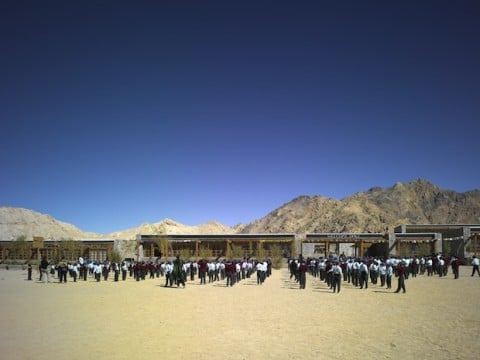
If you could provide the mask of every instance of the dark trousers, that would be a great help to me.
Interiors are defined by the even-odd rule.
[[[366,289],[368,289],[368,273],[366,272],[361,272],[360,275],[360,287],[362,290],[365,286]]]
[[[404,294],[406,292],[405,285],[405,279],[403,275],[400,275],[398,278],[398,283],[397,290],[395,292],[397,293],[401,291],[399,290],[403,290]]]
[[[432,276],[433,274],[433,267],[431,266],[427,266],[427,276]]]
[[[300,272],[299,276],[300,288],[301,289],[305,289],[306,285],[306,273],[304,272]]]
[[[476,271],[479,276],[480,276],[479,266],[477,265],[473,265],[472,274],[471,276],[475,276],[474,275]]]
[[[67,280],[67,271],[63,270],[60,270],[59,274],[60,280],[60,282],[65,282],[66,284]]]
[[[233,273],[228,272],[226,275],[227,282],[227,286],[233,286],[235,283],[236,275],[237,274]]]
[[[333,275],[332,284],[333,292],[337,291],[337,293],[339,293],[341,288],[341,275],[339,274],[335,274]]]
[[[358,287],[360,282],[360,274],[358,269],[354,269],[353,271],[353,275],[352,280],[354,286]]]
[[[185,282],[183,274],[177,274],[176,279],[177,288],[181,283],[184,288],[185,286]]]
[[[173,278],[171,273],[167,273],[165,274],[166,280],[165,287],[171,286],[170,287],[173,285]]]

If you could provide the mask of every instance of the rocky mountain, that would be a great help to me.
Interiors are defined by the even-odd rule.
[[[271,212],[266,216],[244,227],[241,233],[282,233],[347,232],[386,232],[401,224],[436,224],[455,223],[476,224],[480,223],[480,190],[476,190],[460,193],[450,190],[444,190],[426,180],[419,179],[406,183],[397,183],[389,188],[374,187],[365,192],[360,192],[341,200],[332,199],[319,196],[301,196]]]
[[[165,233],[172,234],[228,234],[237,233],[234,229],[214,221],[196,226],[188,226],[174,221],[170,219],[165,219],[155,224],[144,223],[137,227],[108,234],[101,234],[90,232],[85,232],[70,224],[59,221],[48,215],[42,214],[28,209],[9,207],[0,207],[0,240],[12,240],[24,235],[27,239],[31,239],[35,236],[42,236],[46,239],[99,239],[103,238],[108,239],[123,239],[121,240],[135,239],[137,234],[144,234],[144,235]]]
[[[67,239],[103,238],[116,239],[135,239],[137,234],[224,234],[247,233],[303,233],[326,232],[385,232],[400,224],[433,224],[457,223],[480,224],[480,190],[474,190],[463,193],[443,189],[425,180],[418,179],[407,183],[397,183],[389,188],[374,187],[364,192],[360,192],[340,200],[316,196],[300,196],[273,211],[264,217],[249,224],[240,224],[232,228],[217,222],[211,222],[197,226],[188,226],[168,219],[152,224],[146,223],[134,228],[103,235],[94,233],[84,232],[70,224],[59,221],[50,216],[26,209],[7,207],[0,207],[0,240],[11,240],[23,235],[29,240],[34,236],[42,236],[46,238]]]
[[[35,236],[42,236],[45,238],[65,239],[88,238],[98,238],[102,235],[82,231],[73,225],[59,221],[48,215],[42,214],[28,209],[9,207],[0,207],[0,240],[13,240],[20,236],[24,236],[28,239],[32,239]]]
[[[152,224],[146,223],[143,224],[138,227],[122,231],[116,232],[106,235],[106,237],[117,239],[135,239],[137,234],[149,235],[156,234],[234,234],[236,231],[230,227],[214,221],[197,226],[189,226],[179,223],[167,218],[157,223]]]

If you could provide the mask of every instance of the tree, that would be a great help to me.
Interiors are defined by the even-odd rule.
[[[257,253],[256,255],[258,259],[262,259],[266,257],[266,253],[263,242],[261,241],[260,240],[257,244]]]
[[[113,250],[110,255],[110,259],[109,260],[113,263],[121,263],[122,261],[122,256],[120,252],[116,250]]]
[[[29,257],[26,255],[28,251],[31,247],[31,245],[27,243],[26,238],[23,234],[22,236],[17,237],[17,239],[13,241],[12,242],[10,248],[11,259],[14,260],[25,260],[31,258],[31,253]]]
[[[83,245],[79,242],[72,239],[62,239],[57,243],[57,248],[58,250],[57,254],[58,260],[64,259],[68,260],[72,260],[76,261],[82,253]]]
[[[279,269],[282,267],[283,261],[283,252],[280,246],[281,245],[275,245],[271,247],[271,253],[272,267],[275,269]]]
[[[200,257],[198,258],[208,259],[213,256],[212,254],[212,250],[208,247],[204,247],[200,246],[198,256]]]
[[[244,251],[241,246],[230,244],[230,257],[233,258],[243,258],[244,254]]]
[[[162,238],[157,241],[157,246],[162,256],[168,256],[168,254],[172,254],[173,252],[173,251],[169,243],[167,238]],[[172,251],[169,251],[170,250]]]

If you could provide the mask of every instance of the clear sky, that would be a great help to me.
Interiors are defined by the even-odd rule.
[[[480,1],[138,1],[0,1],[0,205],[26,208],[45,213],[90,232],[109,233],[168,218],[191,226],[215,220],[230,226],[253,221],[300,195],[319,195],[340,199],[375,186],[390,187],[396,182],[424,178],[443,188],[461,192],[480,188]]]

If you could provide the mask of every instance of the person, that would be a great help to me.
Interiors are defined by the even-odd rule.
[[[399,263],[396,270],[397,274],[398,282],[397,291],[396,289],[395,293],[399,293],[402,289],[404,294],[406,292],[405,283],[405,270],[406,272],[405,266],[403,261]]]
[[[308,269],[306,262],[302,259],[300,262],[298,269],[299,277],[300,289],[305,289],[306,287],[306,273]]]
[[[383,287],[384,287],[386,283],[387,267],[385,263],[383,261],[379,266],[380,286]]]
[[[332,285],[333,293],[338,292],[336,293],[340,293],[342,276],[343,276],[342,270],[338,262],[335,262],[333,267],[331,269],[332,275]]]
[[[427,276],[433,276],[433,261],[432,257],[429,257],[426,262],[427,272]]]
[[[30,262],[28,264],[28,271],[27,269],[28,275],[28,279],[29,281],[32,280],[32,266]]]
[[[178,288],[181,283],[183,286],[184,289],[185,287],[185,282],[183,268],[183,261],[181,260],[179,255],[177,255],[173,265],[173,272],[174,278],[176,282]]]
[[[198,263],[199,274],[200,284],[206,285],[206,276],[208,269],[208,264],[206,260],[202,258]]]
[[[459,277],[459,271],[460,259],[454,256],[453,255],[450,262],[452,269],[452,271],[454,275],[454,279],[458,279]]]
[[[100,263],[96,263],[94,264],[94,268],[93,270],[96,282],[100,282],[101,278],[102,270],[102,265]]]
[[[173,285],[173,273],[172,275],[173,270],[173,266],[171,262],[169,260],[165,265],[165,275],[166,281],[164,286],[167,287],[172,287]]]
[[[76,263],[69,265],[69,272],[71,276],[72,277],[74,282],[76,282],[79,275],[79,273],[78,264]]]
[[[390,263],[387,263],[386,268],[386,281],[387,289],[391,289],[391,285],[393,272],[393,269]]]
[[[363,289],[365,286],[365,289],[368,289],[368,267],[366,263],[362,260],[360,263],[359,270],[359,281],[360,289]]]
[[[473,256],[472,261],[472,272],[471,276],[473,277],[475,273],[476,271],[480,277],[480,269],[479,271],[480,262],[479,258],[478,258],[475,256]]]
[[[264,273],[263,263],[260,261],[258,261],[256,265],[257,277],[257,285],[262,285],[264,281],[264,276],[263,271]]]
[[[42,281],[45,282],[50,282],[50,278],[47,268],[48,270],[49,263],[46,257],[44,256],[41,261],[40,266],[40,273],[41,271],[40,279],[44,280]]]
[[[128,268],[126,263],[124,260],[121,265],[122,277],[122,281],[125,281],[127,276],[127,272]]]
[[[67,278],[68,266],[65,260],[63,258],[57,265],[59,281],[61,283],[65,283],[67,282]]]
[[[114,270],[114,281],[117,282],[119,281],[120,267],[119,263],[118,262],[114,262],[112,265],[112,266]]]
[[[445,261],[442,255],[438,257],[438,262],[437,269],[439,277],[445,276],[444,275],[444,273]]]

